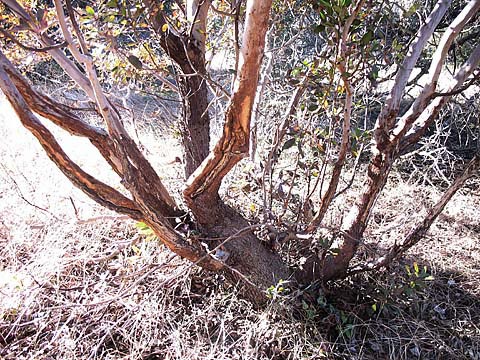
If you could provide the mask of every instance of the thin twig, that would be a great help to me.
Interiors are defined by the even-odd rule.
[[[56,49],[63,48],[68,46],[67,42],[62,42],[62,43],[49,46],[46,46],[38,48],[29,46],[23,44],[14,36],[5,30],[4,30],[0,28],[0,33],[11,40],[12,41],[17,45],[23,49],[28,51],[37,52],[46,52],[50,50]]]

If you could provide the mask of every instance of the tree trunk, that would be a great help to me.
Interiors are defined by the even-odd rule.
[[[191,24],[190,33],[177,35],[169,30],[164,31],[164,25],[169,26],[163,11],[162,1],[146,0],[145,3],[149,9],[151,22],[160,39],[160,43],[165,52],[173,59],[182,71],[178,76],[179,88],[182,104],[181,124],[182,142],[185,160],[185,174],[187,179],[194,172],[208,155],[210,138],[210,118],[208,112],[208,91],[207,84],[204,78],[205,70],[205,43],[206,19],[210,3],[206,0],[189,0],[187,4],[188,14],[188,19]]]
[[[179,82],[179,89],[182,101],[181,129],[182,135],[182,144],[184,149],[185,163],[185,175],[187,179],[199,166],[208,155],[209,151],[210,135],[210,119],[208,111],[208,90],[206,82],[200,75],[191,75],[196,73],[188,63],[182,65],[182,70],[185,76],[180,75]],[[195,67],[198,72],[205,73],[205,63],[203,53],[199,53],[194,49],[189,52],[189,59]]]
[[[225,268],[225,272],[228,279],[233,280],[233,282],[242,284],[242,293],[259,304],[266,300],[266,290],[273,285],[274,286],[281,280],[291,280],[292,276],[292,272],[277,253],[270,249],[254,235],[252,226],[234,209],[222,204],[221,209],[224,216],[215,223],[210,226],[207,230],[210,236],[222,239],[231,238],[221,246],[221,250],[226,253]]]

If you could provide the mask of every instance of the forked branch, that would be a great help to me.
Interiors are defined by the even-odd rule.
[[[404,61],[403,65],[398,72],[396,80],[384,107],[377,120],[374,132],[375,138],[372,157],[369,164],[367,181],[357,204],[352,207],[344,222],[343,229],[347,234],[339,246],[340,250],[338,256],[327,256],[323,270],[323,280],[328,280],[345,274],[351,261],[357,250],[369,219],[370,213],[378,197],[385,185],[390,171],[395,160],[398,156],[398,144],[401,139],[395,137],[391,138],[390,133],[397,117],[399,104],[410,73],[424,47],[426,46],[426,42],[440,21],[449,5],[449,1],[440,1],[424,24],[420,29]],[[466,6],[466,8],[452,24],[452,28],[461,29],[472,14],[471,9],[476,9],[478,1],[474,0]],[[436,82],[438,67],[442,65],[444,60],[443,51],[446,51],[441,47],[434,63],[432,63],[431,76],[432,81]],[[425,98],[417,107],[423,111],[431,98],[426,92]],[[451,41],[447,33],[448,40],[445,40],[445,48]],[[459,34],[454,31],[454,38]],[[404,134],[399,132],[398,136]]]
[[[398,123],[391,136],[391,141],[394,146],[399,142],[410,128],[413,123],[429,104],[436,91],[437,84],[449,50],[451,45],[455,39],[460,33],[469,20],[477,13],[480,8],[480,1],[476,0],[471,0],[449,26],[447,30],[442,37],[440,42],[432,58],[432,62],[428,71],[427,82],[422,91],[408,110],[401,118]]]
[[[408,147],[417,142],[425,133],[428,128],[432,125],[441,109],[450,99],[452,95],[448,95],[440,97],[436,97],[418,117],[410,129],[400,141],[399,150],[400,153],[404,152]],[[467,60],[458,70],[454,76],[453,80],[450,85],[445,89],[442,90],[445,92],[455,94],[457,91],[462,89],[464,83],[480,65],[480,43],[474,50]]]
[[[241,159],[248,155],[249,148],[250,126],[251,113],[254,101],[265,43],[265,39],[272,0],[248,0],[247,5],[244,35],[239,67],[236,81],[231,101],[226,113],[223,134],[218,142],[207,158],[189,179],[184,194],[185,200],[196,216],[198,221],[205,225],[213,224],[221,214],[212,214],[212,209],[220,209],[218,191],[223,178]]]
[[[417,33],[408,50],[407,54],[398,71],[392,88],[381,112],[377,119],[374,134],[377,150],[382,151],[388,146],[390,146],[389,135],[390,130],[394,126],[406,85],[412,71],[428,41],[451,4],[451,0],[440,0]]]
[[[92,144],[96,147],[115,172],[121,176],[122,174],[120,170],[121,166],[119,156],[111,139],[103,129],[92,126],[88,124],[74,114],[71,109],[45,95],[36,92],[28,82],[14,67],[4,55],[0,53],[0,62],[17,89],[33,111],[51,121],[56,125],[73,135],[88,138]]]

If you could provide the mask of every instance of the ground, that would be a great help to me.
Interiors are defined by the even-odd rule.
[[[256,308],[238,295],[238,288],[223,281],[221,276],[205,273],[173,255],[155,240],[141,233],[134,222],[101,208],[73,186],[48,159],[34,138],[22,127],[5,99],[0,97],[0,358],[9,359],[480,359],[480,195],[477,182],[458,193],[422,243],[385,271],[357,276],[326,288],[317,285],[294,291],[270,289],[271,301],[264,308]],[[372,226],[366,235],[367,241],[356,261],[375,255],[379,251],[370,244],[377,241],[384,247],[402,235],[441,194],[441,189],[405,180],[400,174],[394,174],[372,217]],[[180,153],[175,138],[158,140],[158,132],[145,126],[141,131],[142,141],[150,151],[149,156],[170,189],[178,190],[182,179],[180,165],[172,160]],[[119,184],[116,175],[104,171],[103,161],[86,141],[61,133],[62,143],[70,155],[89,171],[112,185]],[[339,204],[354,201],[354,194],[338,200]]]

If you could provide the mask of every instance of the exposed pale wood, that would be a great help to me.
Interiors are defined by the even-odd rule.
[[[374,136],[376,144],[374,151],[383,151],[389,144],[389,133],[396,120],[398,113],[402,97],[409,78],[412,71],[428,41],[449,7],[452,1],[450,0],[440,0],[435,6],[430,15],[425,22],[420,28],[411,44],[395,78],[393,86],[379,116],[378,116],[374,132]]]
[[[430,103],[433,96],[436,90],[441,71],[443,67],[452,43],[472,17],[477,13],[480,8],[480,0],[471,0],[452,22],[443,35],[433,55],[430,67],[427,74],[426,84],[417,98],[404,115],[400,119],[397,124],[390,137],[390,141],[395,145],[399,142],[411,126]]]
[[[407,147],[417,142],[425,133],[428,128],[435,120],[442,107],[450,100],[451,96],[447,94],[447,96],[436,97],[417,118],[410,129],[400,141],[399,150],[400,153],[404,152]],[[454,76],[453,80],[448,87],[441,90],[447,93],[451,93],[456,91],[461,88],[469,76],[473,74],[474,70],[478,68],[480,64],[480,44],[478,44],[468,59],[458,70]]]
[[[410,73],[427,41],[444,14],[449,5],[449,1],[439,1],[424,25],[420,28],[416,39],[412,45],[398,74],[385,106],[378,118],[374,132],[375,138],[372,155],[367,174],[367,180],[358,202],[353,206],[345,219],[342,228],[347,235],[342,238],[339,246],[340,252],[335,256],[327,256],[321,271],[323,279],[327,280],[345,275],[351,260],[355,254],[367,225],[370,213],[380,193],[384,187],[393,164],[398,155],[399,138],[390,139],[390,134],[398,113],[398,106]],[[461,28],[466,22],[458,18],[452,24]],[[429,99],[428,93],[422,101],[420,109],[424,109]],[[432,78],[435,82],[437,64],[432,64]],[[471,16],[472,12],[468,10],[459,15],[460,18]],[[437,62],[442,60],[442,56],[437,56]],[[472,1],[465,8],[472,8]],[[474,8],[478,4],[473,4]],[[441,47],[440,52],[444,51]]]
[[[223,134],[218,142],[207,158],[189,179],[184,194],[184,198],[199,222],[205,225],[214,223],[222,213],[215,212],[220,202],[218,191],[223,178],[242,158],[248,155],[249,147],[250,125],[251,112],[253,107],[265,42],[265,37],[268,25],[269,14],[272,0],[248,0],[247,5],[244,35],[238,73],[231,101],[226,113]]]
[[[62,49],[53,48],[47,51],[54,59],[75,82],[82,88],[92,101],[94,101],[94,94],[93,89],[88,79],[78,68],[65,54]],[[16,0],[2,0],[2,2],[14,12],[18,17],[22,19],[23,23],[28,25],[37,38],[44,46],[49,47],[54,46],[55,43],[45,32],[37,31],[34,20]]]
[[[55,124],[73,135],[85,137],[89,139],[111,166],[114,171],[121,176],[120,165],[120,160],[113,143],[111,139],[103,129],[89,125],[74,114],[71,109],[45,95],[36,92],[28,82],[1,53],[0,55],[5,70],[16,87],[33,111],[50,120]]]

